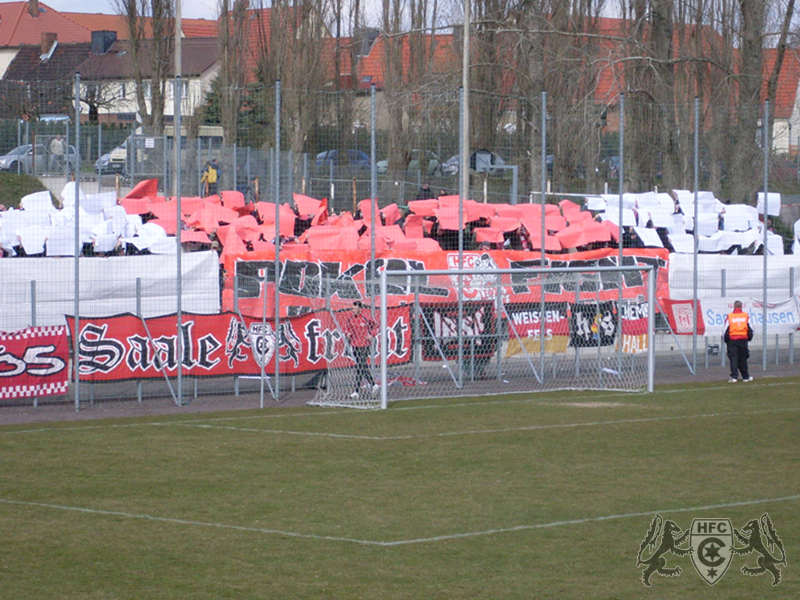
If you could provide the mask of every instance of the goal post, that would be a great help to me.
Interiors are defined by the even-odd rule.
[[[385,408],[392,402],[405,400],[567,390],[652,391],[654,367],[655,268],[651,265],[398,271],[382,270],[378,281],[363,283],[361,301],[378,327],[366,367],[357,365],[357,357],[352,348],[328,364],[326,384],[310,404],[364,408]],[[337,311],[335,323],[343,340],[349,337],[346,309],[354,300],[328,299],[328,306]]]

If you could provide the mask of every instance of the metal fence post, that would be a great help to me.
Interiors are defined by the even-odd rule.
[[[791,267],[789,271],[789,286],[790,296],[795,296],[795,268]],[[794,332],[789,334],[789,364],[794,364]]]
[[[767,280],[768,272],[768,229],[768,221],[769,157],[770,148],[769,147],[770,140],[769,133],[769,100],[766,100],[764,106],[764,113],[762,122],[763,136],[763,250],[763,277],[762,284],[763,288],[762,309],[762,366],[763,370],[767,371],[767,337],[768,331],[767,320],[768,284]]]
[[[136,313],[138,318],[143,319],[142,308],[141,281],[141,277],[136,277],[136,287],[135,291],[136,297]],[[137,381],[137,400],[140,404],[142,401],[142,380],[140,377]]]
[[[35,327],[37,322],[36,307],[36,281],[31,279],[30,284],[30,293],[31,327]],[[33,400],[33,406],[36,407],[38,406],[38,395]]]
[[[73,337],[74,395],[75,409],[80,410],[80,373],[79,369],[80,359],[80,271],[79,267],[81,250],[80,233],[80,213],[79,178],[76,172],[76,179],[74,189],[74,234],[75,238],[74,245],[74,315],[75,329]],[[75,73],[75,124],[76,132],[79,132],[80,124],[80,74]],[[80,167],[80,160],[78,156],[78,170]]]

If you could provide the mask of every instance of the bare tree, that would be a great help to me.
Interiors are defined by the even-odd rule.
[[[322,90],[329,79],[329,65],[324,61],[329,35],[324,19],[326,8],[324,0],[301,0],[293,2],[284,0],[274,3],[269,10],[260,8],[255,11],[251,27],[256,28],[257,47],[249,49],[256,55],[256,76],[261,85],[261,104],[267,111],[273,104],[272,90],[275,82],[280,80],[282,92],[282,131],[287,132],[290,148],[299,159],[313,127],[325,118],[327,106]]]
[[[384,65],[383,97],[387,118],[389,171],[400,178],[416,151],[420,166],[424,169],[433,134],[442,133],[441,127],[446,126],[457,131],[458,125],[457,113],[458,101],[456,91],[458,87],[455,54],[449,54],[454,60],[453,64],[436,65],[434,60],[437,44],[435,24],[439,14],[438,0],[382,0],[382,42],[384,50]],[[392,192],[390,187],[382,191],[387,194]]]
[[[162,135],[164,126],[164,110],[166,102],[166,88],[174,60],[174,29],[175,25],[173,0],[116,0],[119,12],[124,18],[129,34],[129,47],[131,54],[138,109],[145,131],[155,135]]]
[[[249,21],[247,17],[248,0],[234,0],[232,8],[230,0],[221,0],[220,5],[219,32],[220,54],[220,69],[219,82],[221,98],[220,107],[221,122],[225,143],[229,145],[237,143],[239,115],[242,106],[244,89],[247,77],[246,69],[249,34]]]

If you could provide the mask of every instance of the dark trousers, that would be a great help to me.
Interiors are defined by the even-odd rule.
[[[731,378],[736,379],[739,372],[744,380],[749,378],[748,361],[749,355],[748,340],[731,340],[727,342],[727,355],[729,359]]]
[[[366,381],[370,385],[374,385],[375,383],[370,370],[369,365],[370,346],[365,346],[363,347],[352,347],[353,351],[356,371],[355,389],[357,393],[359,391],[362,381]]]

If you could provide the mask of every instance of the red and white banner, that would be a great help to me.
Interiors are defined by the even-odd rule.
[[[621,350],[624,353],[635,354],[647,352],[648,348],[648,302],[624,302],[619,311],[621,322],[620,330],[621,334],[620,338]]]
[[[696,315],[693,310],[693,300],[671,300],[667,298],[659,298],[659,302],[673,332],[678,335],[692,335],[695,321],[697,322],[697,334],[702,336],[705,332],[705,328],[701,304],[698,299]]]
[[[281,248],[280,278],[281,310],[284,315],[319,309],[328,300],[333,303],[348,302],[377,294],[377,289],[366,289],[365,277],[372,269],[369,251],[314,251],[304,245]],[[517,275],[476,274],[463,276],[463,300],[468,301],[491,301],[501,289],[505,301],[516,303],[538,303],[543,289],[546,302],[577,302],[589,297],[594,301],[613,301],[619,297],[620,274],[611,272],[602,274],[596,279],[582,281],[577,291],[574,280],[568,281],[558,274],[534,277],[521,273]],[[237,307],[243,314],[258,317],[262,314],[265,294],[269,305],[273,306],[275,274],[274,251],[266,250],[226,258],[226,271],[237,274],[238,294],[234,294],[234,277],[228,277],[223,295],[223,308],[228,311]],[[387,290],[389,306],[413,302],[417,293],[422,303],[457,303],[458,278],[450,275],[393,278]],[[450,251],[428,252],[376,251],[375,273],[385,271],[456,270],[459,264],[459,253]],[[540,267],[540,255],[525,251],[467,251],[463,253],[465,270],[520,270]],[[585,268],[617,266],[619,252],[611,247],[599,250],[559,255],[548,254],[546,258],[548,267],[578,267]],[[652,265],[657,267],[657,294],[666,294],[668,253],[663,249],[624,249],[623,261],[625,266]],[[646,276],[640,272],[628,272],[622,277],[623,297],[634,298],[648,294]]]
[[[66,328],[62,327],[33,327],[10,333],[0,332],[0,399],[29,398],[64,394],[68,391],[69,372],[68,367],[69,351]]]
[[[185,376],[206,377],[261,374],[262,365],[267,375],[275,372],[275,359],[279,361],[281,373],[295,374],[354,364],[341,331],[342,313],[318,312],[281,320],[277,336],[273,322],[246,317],[243,322],[234,312],[215,315],[184,314],[181,330],[181,349],[179,358],[175,314],[145,320],[146,326],[137,316],[126,314],[103,319],[80,318],[79,371],[81,379],[94,382],[154,378],[176,375],[179,363]],[[410,360],[411,335],[409,306],[392,308],[388,310],[389,364],[399,364]],[[66,317],[70,332],[74,332],[75,318]]]

